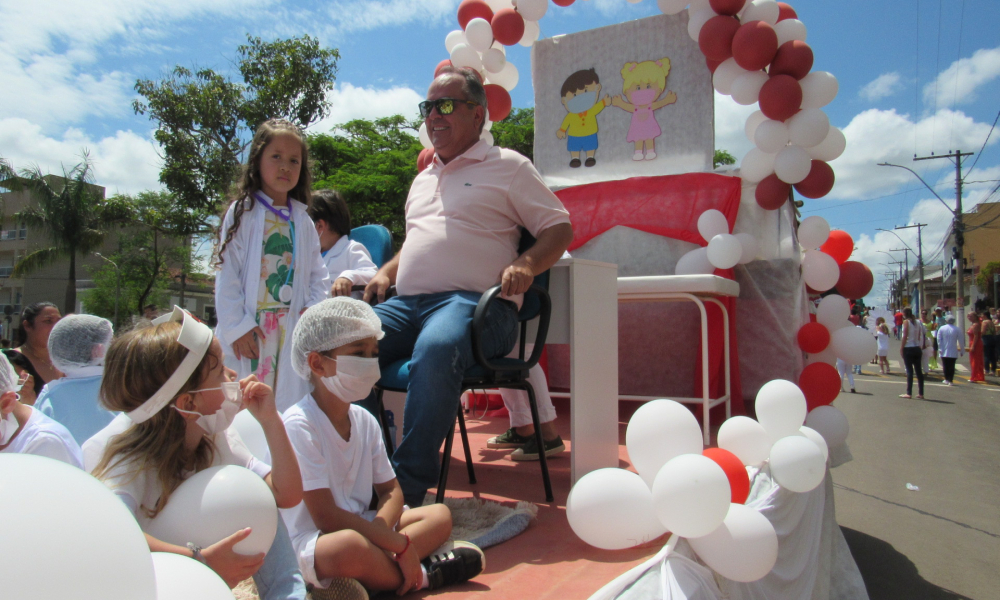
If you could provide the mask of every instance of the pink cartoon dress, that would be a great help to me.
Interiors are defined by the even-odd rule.
[[[658,137],[662,132],[654,116],[651,106],[659,94],[659,90],[655,89],[634,90],[629,99],[636,108],[632,114],[630,125],[626,138],[628,142],[640,142]]]

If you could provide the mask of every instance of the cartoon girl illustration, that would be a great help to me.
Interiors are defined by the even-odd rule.
[[[676,102],[677,96],[672,90],[660,98],[665,90],[666,79],[670,70],[670,58],[664,58],[654,61],[626,62],[621,72],[624,81],[623,92],[625,99],[619,94],[612,99],[612,105],[632,113],[630,128],[627,134],[627,141],[634,143],[633,160],[652,160],[656,157],[655,148],[655,140],[662,132],[653,113],[657,109]]]

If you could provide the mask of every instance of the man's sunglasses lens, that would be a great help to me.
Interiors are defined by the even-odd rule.
[[[455,100],[448,98],[443,98],[433,101],[424,101],[419,104],[420,113],[423,118],[427,118],[435,107],[441,115],[447,115],[453,113],[455,106]]]

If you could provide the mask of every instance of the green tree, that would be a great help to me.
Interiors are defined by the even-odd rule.
[[[995,275],[1000,274],[1000,262],[993,261],[988,263],[980,269],[976,279],[977,286],[981,291],[985,291],[989,299],[989,303],[995,306],[998,300],[994,295],[994,287],[993,280]]]
[[[736,163],[736,158],[726,150],[721,150],[717,149],[714,153],[713,164],[713,169],[723,165],[731,165]]]
[[[160,180],[174,196],[179,207],[191,211],[186,218],[187,234],[209,231],[213,216],[218,214],[257,126],[270,118],[286,118],[303,127],[329,114],[324,95],[334,86],[339,51],[320,47],[319,42],[310,36],[267,42],[248,35],[247,43],[238,47],[236,65],[243,81],[238,82],[211,69],[192,70],[178,65],[167,77],[157,81],[141,78],[134,89],[143,98],[134,102],[133,109],[157,123],[156,140],[163,147],[164,159]]]
[[[65,313],[76,309],[76,263],[78,254],[91,252],[101,246],[110,227],[126,218],[127,210],[116,200],[105,200],[98,187],[94,185],[90,161],[85,152],[83,161],[60,178],[42,174],[38,168],[21,171],[21,183],[37,198],[37,204],[16,213],[15,220],[46,233],[52,245],[38,249],[25,256],[14,265],[12,277],[21,278],[63,257],[69,258],[66,295],[63,309]]]
[[[496,146],[512,149],[533,160],[534,123],[534,108],[519,109],[515,107],[506,118],[493,124],[491,130]]]

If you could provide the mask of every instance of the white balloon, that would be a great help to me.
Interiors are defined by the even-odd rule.
[[[231,465],[206,468],[185,480],[171,495],[169,502],[147,526],[145,532],[162,541],[183,546],[190,541],[205,548],[247,527],[252,527],[253,531],[248,537],[234,546],[233,550],[240,554],[250,555],[269,551],[277,529],[277,508],[273,494],[262,478],[245,468]]]
[[[768,382],[761,387],[757,394],[755,402],[755,409],[759,423],[763,426],[771,440],[776,440],[789,435],[794,435],[803,424],[806,417],[807,408],[805,396],[795,383],[781,379],[777,379]]]
[[[816,146],[824,140],[829,132],[830,126],[829,119],[823,110],[817,108],[802,109],[801,111],[788,120],[789,139],[792,143],[805,148]]]
[[[717,235],[729,233],[729,225],[725,215],[720,211],[716,209],[707,209],[698,216],[697,227],[700,234],[706,242],[711,241]]]
[[[458,43],[452,51],[450,56],[452,65],[458,68],[469,67],[478,70],[482,67],[482,63],[478,53],[473,47],[467,44]]]
[[[785,437],[775,442],[771,449],[769,457],[769,465],[773,478],[780,486],[793,492],[803,493],[815,489],[823,480],[826,470],[826,462],[820,449],[813,441],[802,436],[797,434]]]
[[[761,151],[774,154],[778,153],[788,145],[789,139],[789,128],[784,122],[768,119],[758,125],[754,134],[754,142]]]
[[[755,147],[746,154],[741,162],[741,176],[743,180],[755,183],[759,182],[774,172],[774,165],[777,154],[767,153]]]
[[[465,35],[470,45],[478,51],[483,52],[489,49],[494,40],[492,29],[490,22],[480,17],[477,17],[470,20],[467,24],[465,30]]]
[[[0,596],[11,599],[30,598],[70,598],[84,600],[156,600],[156,584],[153,564],[146,539],[136,520],[119,498],[102,483],[85,471],[60,461],[29,454],[3,453],[0,457],[0,554]]]
[[[419,140],[424,148],[431,149],[433,148],[433,144],[428,134],[426,122],[422,122],[418,130],[418,136]]]
[[[800,222],[798,229],[798,239],[802,248],[808,250],[816,249],[823,245],[828,239],[830,231],[830,225],[822,216],[808,216]]]
[[[740,264],[746,264],[755,260],[759,249],[759,245],[757,239],[750,233],[743,232],[735,234],[741,246],[741,255],[738,262]]]
[[[756,130],[758,126],[769,118],[761,111],[757,110],[748,117],[744,129],[746,137],[749,141],[754,142]]]
[[[732,493],[728,479],[721,466],[711,459],[700,454],[683,454],[673,458],[661,468],[652,485],[652,495],[655,514],[668,531],[683,537],[699,537],[709,534],[721,525],[728,511]]]
[[[198,561],[178,554],[163,552],[153,552],[152,559],[156,575],[156,600],[234,600],[234,595],[225,581],[210,568]]]
[[[673,15],[679,13],[686,7],[690,0],[657,0],[658,6],[662,13],[668,15]]]
[[[810,411],[805,424],[822,435],[829,448],[835,448],[846,442],[849,432],[849,424],[846,416],[838,408],[828,405],[818,407]]]
[[[566,505],[566,514],[571,528],[584,542],[599,548],[611,550],[629,548],[653,540],[667,531],[655,516],[650,488],[636,473],[617,468],[603,468],[587,473],[577,481],[570,491]]]
[[[833,294],[822,297],[816,311],[817,321],[825,326],[832,332],[840,328],[845,326],[844,323],[851,324],[848,320],[850,313],[850,302],[845,298],[836,294]]]
[[[801,108],[820,108],[828,104],[836,97],[839,87],[838,81],[834,75],[828,72],[822,71],[812,71],[799,81],[803,96]]]
[[[767,74],[762,71],[746,71],[737,76],[732,83],[730,87],[732,98],[740,105],[748,106],[757,102],[760,90],[768,78]]]
[[[485,0],[487,5],[490,7],[494,14],[498,11],[507,8],[512,8],[513,6],[511,0]]]
[[[259,422],[250,414],[249,410],[240,410],[234,419],[231,427],[234,427],[240,438],[253,455],[258,459],[267,464],[271,464],[271,459],[269,449],[263,429]]]
[[[626,445],[631,463],[650,488],[661,467],[668,461],[681,454],[695,453],[700,455],[703,449],[701,428],[690,410],[675,400],[660,399],[646,403],[635,412],[630,420],[626,430]]]
[[[486,131],[490,131],[493,125],[493,121],[491,121],[487,119],[484,123],[484,130]]]
[[[710,240],[707,249],[707,255],[710,263],[717,268],[722,269],[728,269],[733,267],[738,264],[742,255],[742,247],[738,238],[730,234],[724,233],[715,236]]]
[[[527,47],[531,47],[535,41],[540,37],[540,27],[536,21],[525,20],[524,29],[524,33],[521,39],[518,43],[522,46]]]
[[[503,44],[498,41],[494,41],[494,42],[491,46],[492,49],[496,49],[506,56],[506,48]]]
[[[803,279],[808,286],[819,292],[824,292],[834,287],[838,282],[840,271],[839,266],[834,259],[827,254],[819,250],[807,250],[803,258],[802,263]],[[864,364],[862,362],[850,364]]]
[[[717,15],[710,7],[702,7],[696,10],[689,8],[689,13],[688,32],[690,37],[696,42],[698,42],[700,31],[707,21]]]
[[[736,416],[728,419],[723,423],[718,432],[718,447],[731,452],[735,455],[746,465],[751,466],[758,465],[768,458],[771,442],[763,426],[754,419],[743,416]]]
[[[772,26],[776,24],[779,17],[780,9],[776,0],[754,0],[749,8],[747,8],[743,14],[741,21],[745,23],[751,21],[758,20],[766,22]]]
[[[713,87],[720,93],[726,95],[731,95],[733,82],[740,76],[749,72],[740,67],[733,58],[729,58],[718,65],[713,76]]]
[[[774,24],[774,30],[777,35],[779,47],[786,42],[796,40],[801,41],[805,41],[807,36],[807,30],[805,25],[799,19],[785,19]]]
[[[812,364],[816,362],[822,362],[835,367],[837,360],[832,348],[828,347],[819,353],[809,354],[806,360],[806,365]]]
[[[842,131],[835,127],[831,126],[825,139],[819,144],[806,150],[813,159],[829,162],[836,159],[843,153],[846,147],[846,139]]]
[[[844,327],[830,333],[831,339],[830,346],[837,357],[844,360],[849,365],[857,365],[864,364],[876,355],[876,349],[877,345],[874,337],[867,331],[858,327]]]
[[[445,39],[445,46],[447,51],[450,55],[454,48],[456,46],[461,43],[465,44],[467,41],[463,30],[459,29],[460,30],[454,30],[448,33]]]
[[[484,128],[480,135],[480,138],[485,141],[488,145],[492,146],[495,144],[493,135],[489,131]]]
[[[722,526],[705,536],[688,540],[691,546],[702,560],[714,571],[731,580],[741,582],[750,582],[758,580],[769,574],[776,564],[778,549],[778,538],[773,526],[767,518],[752,508],[739,504],[731,504]]]
[[[811,169],[811,157],[803,148],[793,145],[785,147],[779,151],[775,158],[774,167],[774,171],[778,178],[787,183],[792,184],[798,183],[807,177]]]
[[[813,429],[807,426],[802,426],[799,431],[801,435],[814,442],[821,451],[823,457],[824,463],[828,460],[829,450],[826,441],[820,433]]]
[[[514,5],[519,13],[526,21],[537,22],[546,14],[548,6],[548,0],[514,0]]]
[[[675,275],[681,275],[713,274],[715,268],[708,259],[707,252],[707,248],[703,247],[690,251],[685,254],[677,261],[675,269]]]
[[[485,70],[492,74],[500,72],[507,63],[504,53],[495,48],[490,48],[482,54],[482,62]]]
[[[486,74],[488,82],[499,85],[509,91],[516,87],[519,80],[519,72],[515,65],[511,62],[507,61],[499,72]]]

